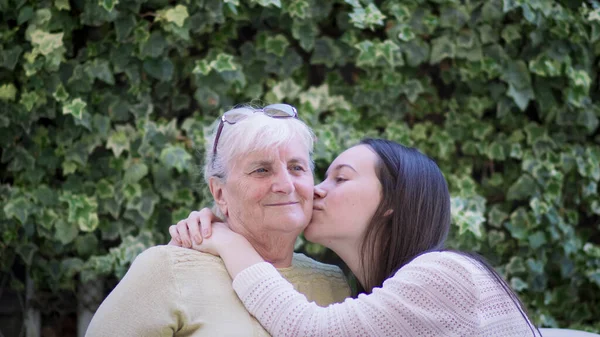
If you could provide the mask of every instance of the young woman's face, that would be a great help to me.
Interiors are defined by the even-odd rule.
[[[315,191],[312,218],[304,233],[306,238],[311,241],[329,247],[339,244],[356,244],[362,241],[365,231],[381,200],[381,185],[376,175],[376,165],[379,159],[368,145],[357,145],[345,151],[336,158],[329,167],[324,181],[315,187]]]

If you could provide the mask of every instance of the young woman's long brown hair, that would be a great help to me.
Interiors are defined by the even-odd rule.
[[[402,267],[421,254],[433,251],[444,251],[446,241],[451,224],[450,196],[445,178],[435,162],[414,148],[409,148],[388,140],[376,139],[363,139],[360,144],[369,146],[379,157],[376,169],[377,176],[382,187],[382,200],[367,229],[361,248],[363,279],[365,283],[361,285],[363,292],[370,293],[374,287],[381,287],[384,281],[392,276]],[[473,259],[486,268],[489,273],[510,297],[535,336],[534,328],[528,319],[523,305],[512,289],[483,257],[473,253],[452,251]]]

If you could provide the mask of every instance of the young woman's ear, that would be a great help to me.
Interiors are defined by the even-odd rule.
[[[216,207],[220,210],[221,214],[225,217],[229,216],[228,215],[227,210],[228,212],[227,201],[225,197],[224,185],[219,179],[215,177],[211,177],[209,180],[209,187],[210,191],[214,198]]]
[[[384,213],[384,217],[386,217],[392,214],[394,211],[393,209],[389,209]]]

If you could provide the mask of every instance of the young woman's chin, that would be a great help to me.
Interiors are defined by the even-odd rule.
[[[304,237],[309,241],[315,243],[320,243],[320,239],[323,233],[323,227],[322,229],[323,224],[313,215],[313,216],[307,227],[305,228],[304,233]]]

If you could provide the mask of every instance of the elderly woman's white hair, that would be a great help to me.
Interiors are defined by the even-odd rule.
[[[310,160],[311,171],[314,167],[312,158],[315,135],[312,130],[304,123],[296,118],[276,118],[270,117],[259,111],[232,125],[225,123],[218,142],[216,155],[213,159],[213,146],[219,123],[215,123],[213,130],[206,145],[206,151],[204,165],[204,178],[207,184],[212,176],[226,181],[228,171],[233,165],[239,156],[250,152],[268,149],[275,149],[292,141],[302,143],[308,151]]]

